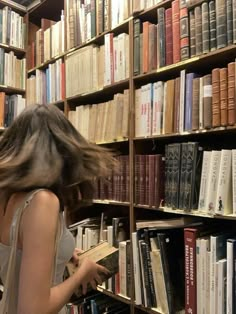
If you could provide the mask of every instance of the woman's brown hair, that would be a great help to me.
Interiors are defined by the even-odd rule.
[[[115,160],[110,152],[103,148],[89,142],[82,137],[65,116],[57,107],[44,105],[34,105],[28,107],[17,117],[9,128],[4,133],[0,141],[0,190],[5,196],[20,191],[28,191],[39,187],[47,188],[55,192],[64,206],[71,210],[78,208],[83,202],[93,198],[93,183],[96,178],[108,176],[115,165]]]

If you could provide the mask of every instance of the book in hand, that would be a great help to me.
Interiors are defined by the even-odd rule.
[[[102,266],[103,266],[109,270],[109,274],[101,273],[100,275],[101,279],[103,282],[110,278],[118,272],[119,264],[119,249],[109,245],[107,241],[104,241],[95,246],[88,250],[82,253],[78,254],[79,259],[78,263],[78,267],[74,265],[72,261],[67,264],[67,270],[68,276],[72,276],[77,270],[83,261],[85,259],[89,259]],[[80,286],[75,293],[78,297],[82,295],[82,289]],[[89,291],[93,288],[89,286],[88,290]]]

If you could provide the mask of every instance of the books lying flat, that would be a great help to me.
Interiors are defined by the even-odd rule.
[[[92,248],[78,255],[79,257],[79,263],[77,264],[81,265],[81,264],[84,259],[89,259],[93,261],[102,266],[106,267],[110,272],[111,273],[107,274],[101,273],[100,275],[103,282],[105,281],[111,277],[118,272],[119,262],[119,252],[118,248],[112,247],[108,244],[109,243],[105,241],[100,243]],[[67,271],[69,276],[73,275],[77,270],[79,266],[77,267],[71,262],[70,261],[67,265]],[[81,288],[79,288],[77,292],[76,290],[76,295],[79,296],[82,294]],[[88,291],[91,290],[91,287],[88,287]]]

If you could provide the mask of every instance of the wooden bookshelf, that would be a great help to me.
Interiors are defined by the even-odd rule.
[[[8,86],[2,85],[0,85],[0,91],[4,92],[11,95],[14,94],[19,94],[24,95],[26,91],[23,89],[16,88]]]
[[[16,56],[19,57],[25,56],[26,52],[26,51],[27,50],[16,47],[8,45],[1,43],[0,44],[0,48],[2,48],[7,52],[13,51]]]
[[[128,78],[103,87],[97,90],[92,89],[85,93],[70,93],[74,96],[68,97],[64,100],[49,104],[57,106],[64,111],[67,116],[69,116],[69,111],[74,109],[79,106],[98,104],[112,100],[115,94],[122,93],[125,89],[129,89],[129,137],[113,141],[95,143],[109,148],[121,154],[129,156],[129,186],[130,190],[129,202],[120,202],[109,200],[101,200],[95,199],[90,213],[83,213],[80,217],[84,217],[84,215],[92,215],[94,206],[96,214],[100,206],[108,213],[111,208],[112,214],[115,207],[115,214],[120,211],[121,213],[128,212],[130,225],[129,234],[131,238],[131,233],[136,231],[135,225],[137,216],[145,219],[145,213],[151,213],[155,217],[162,217],[191,216],[208,221],[213,220],[220,220],[224,221],[229,220],[236,221],[236,216],[230,215],[209,215],[196,210],[188,211],[166,207],[158,208],[142,205],[137,205],[135,199],[135,159],[136,155],[160,154],[164,155],[165,145],[172,143],[186,143],[190,141],[196,141],[207,146],[208,149],[221,148],[227,147],[231,149],[236,147],[234,140],[236,128],[236,123],[231,126],[223,126],[214,128],[185,131],[178,133],[172,133],[156,135],[135,137],[135,90],[146,84],[160,81],[167,82],[168,80],[175,79],[180,76],[180,72],[185,69],[187,73],[195,72],[202,76],[211,73],[212,69],[218,67],[222,68],[227,66],[228,63],[236,61],[236,44],[231,44],[223,48],[214,50],[207,53],[198,55],[176,63],[154,69],[143,74],[134,75],[134,51],[135,53],[134,40],[135,34],[134,23],[135,19],[140,19],[140,23],[147,22],[157,24],[157,12],[158,8],[171,9],[173,0],[164,0],[151,7],[135,12],[131,12],[128,18],[112,29],[110,27],[105,31],[88,40],[70,49],[67,46],[67,30],[65,27],[65,52],[27,71],[28,76],[35,74],[37,69],[44,70],[51,64],[60,58],[66,61],[72,54],[88,46],[99,46],[104,45],[106,35],[112,33],[116,36],[120,34],[125,33],[129,35],[129,73]],[[56,10],[53,10],[55,5],[52,0],[44,0],[29,11],[29,21],[39,25],[41,18],[53,19],[58,22],[60,15],[60,10],[64,9],[66,14],[66,0],[59,0]],[[152,314],[159,313],[157,309],[135,305],[135,297],[134,276],[132,276],[131,289],[131,298],[129,299],[114,294],[109,291],[99,287],[99,291],[119,301],[130,305],[130,313],[148,313]],[[24,56],[25,51],[19,51],[16,49],[14,54]],[[8,93],[16,93],[16,90],[7,89]],[[133,273],[133,260],[131,266],[131,273]],[[69,84],[68,80],[65,80],[65,84]],[[196,5],[190,7],[191,11]],[[201,5],[202,1],[196,4]],[[20,94],[24,94],[23,90]]]

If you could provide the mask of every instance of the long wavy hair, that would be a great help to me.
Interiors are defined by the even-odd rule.
[[[28,191],[37,188],[47,188],[53,191],[59,198],[62,204],[71,212],[92,200],[94,181],[97,178],[108,176],[117,163],[111,152],[106,149],[90,143],[82,137],[65,116],[57,107],[44,105],[34,105],[28,107],[17,117],[9,128],[4,133],[0,141],[0,188],[1,194],[5,200],[13,193],[21,191]]]

